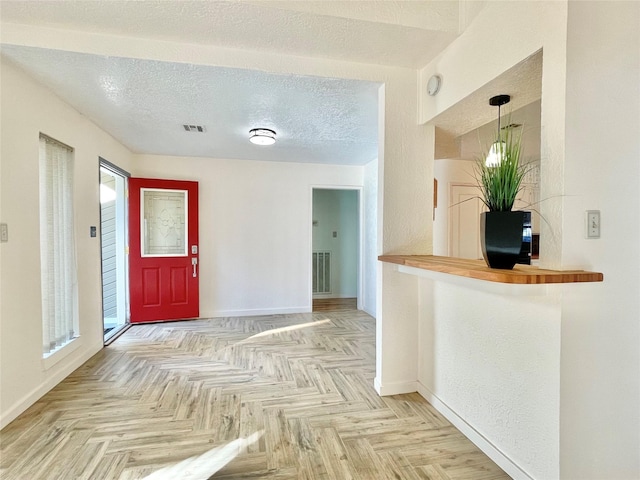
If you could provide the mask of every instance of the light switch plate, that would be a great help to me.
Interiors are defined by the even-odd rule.
[[[586,239],[593,239],[600,238],[601,223],[600,218],[600,210],[587,210],[586,213]]]

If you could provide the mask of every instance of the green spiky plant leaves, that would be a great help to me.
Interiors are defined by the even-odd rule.
[[[490,211],[511,211],[517,196],[521,189],[523,179],[528,169],[527,165],[520,165],[522,141],[521,129],[510,128],[499,132],[498,140],[495,144],[498,155],[503,159],[494,166],[486,164],[486,159],[490,149],[486,149],[483,156],[477,159],[475,171],[476,179],[482,194],[481,199]]]

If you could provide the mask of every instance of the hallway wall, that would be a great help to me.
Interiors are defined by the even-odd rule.
[[[1,219],[9,226],[9,242],[1,244],[0,295],[0,363],[2,367],[0,390],[0,427],[5,425],[103,347],[100,239],[89,235],[90,226],[99,226],[99,155],[126,169],[130,167],[131,153],[97,126],[32,79],[3,59],[1,91],[1,160],[0,173]],[[79,338],[44,363],[42,357],[42,321],[39,216],[39,153],[38,140],[41,132],[74,148],[74,195],[79,315]]]

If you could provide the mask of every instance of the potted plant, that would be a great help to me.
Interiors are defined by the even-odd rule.
[[[481,199],[489,211],[481,214],[480,231],[483,256],[489,267],[503,269],[512,269],[518,260],[522,246],[523,228],[526,212],[511,210],[522,187],[522,182],[528,167],[520,163],[522,146],[520,129],[509,128],[501,130],[499,120],[496,140],[476,162],[476,179],[481,192]],[[490,104],[501,106],[509,101],[507,94],[491,98]]]

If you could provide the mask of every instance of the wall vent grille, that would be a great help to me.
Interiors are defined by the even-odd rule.
[[[322,294],[331,293],[331,251],[314,251],[312,256],[313,264],[313,294]]]

